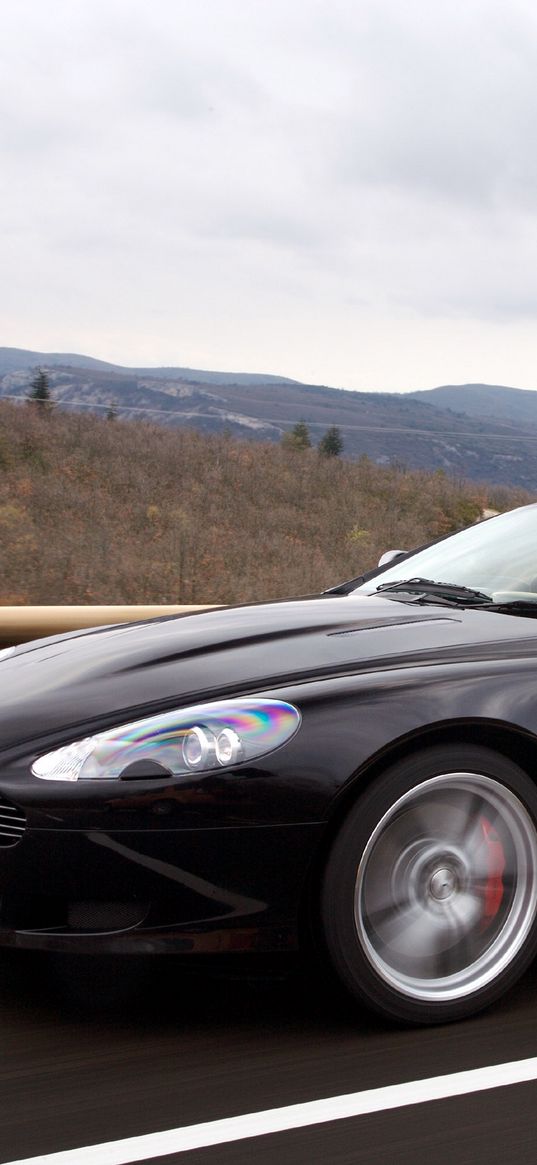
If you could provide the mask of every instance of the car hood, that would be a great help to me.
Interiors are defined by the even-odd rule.
[[[462,610],[427,604],[423,606],[379,596],[325,596],[208,610],[138,623],[86,630],[20,645],[13,656],[0,660],[0,749],[48,734],[123,717],[220,696],[266,690],[304,680],[450,658],[486,657],[515,650],[512,640],[536,640],[526,619],[478,610]]]

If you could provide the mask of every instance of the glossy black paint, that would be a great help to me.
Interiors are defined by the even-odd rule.
[[[215,951],[290,951],[298,945],[300,916],[344,807],[393,758],[433,740],[479,739],[523,760],[529,771],[537,771],[537,623],[527,617],[377,597],[330,595],[202,612],[132,625],[88,631],[28,644],[0,664],[0,793],[27,815],[23,840],[0,851],[0,944],[57,949]],[[90,733],[162,710],[252,693],[287,700],[301,710],[302,726],[292,741],[254,764],[185,777],[69,783],[41,781],[30,774],[31,761],[42,752]]]

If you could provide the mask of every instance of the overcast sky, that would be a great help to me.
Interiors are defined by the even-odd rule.
[[[75,351],[126,364],[172,364],[225,370],[270,372],[353,389],[395,391],[476,380],[537,388],[537,5],[531,0],[173,0],[3,0],[0,48],[0,181],[2,200],[0,263],[0,344],[49,351]]]

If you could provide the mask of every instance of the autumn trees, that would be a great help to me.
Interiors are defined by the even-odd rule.
[[[5,604],[40,603],[227,603],[317,592],[374,566],[388,546],[416,546],[469,524],[484,508],[507,509],[532,499],[527,493],[452,479],[447,475],[380,465],[363,456],[358,462],[338,456],[321,456],[313,445],[295,453],[276,443],[239,440],[228,434],[206,435],[191,429],[170,429],[143,421],[107,421],[104,417],[52,409],[52,423],[43,423],[41,408],[0,401],[0,601]]]

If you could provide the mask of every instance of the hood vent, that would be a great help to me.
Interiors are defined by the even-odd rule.
[[[15,845],[20,841],[25,831],[26,825],[26,818],[23,812],[16,806],[6,798],[4,794],[0,792],[0,848],[4,848]]]

